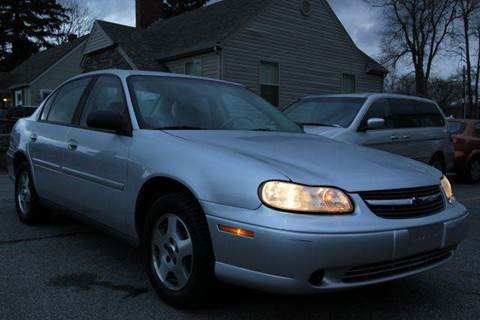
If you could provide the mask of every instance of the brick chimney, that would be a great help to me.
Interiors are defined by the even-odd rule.
[[[136,0],[136,27],[144,29],[152,25],[153,23],[162,18],[163,14],[162,5],[162,0]]]

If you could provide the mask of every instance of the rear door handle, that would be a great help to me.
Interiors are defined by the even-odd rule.
[[[38,138],[37,134],[32,133],[30,137],[30,139],[32,142],[36,142]]]
[[[399,140],[399,137],[395,135],[393,135],[389,138],[393,141]]]
[[[404,138],[402,139],[409,140],[412,138],[410,136],[406,135],[402,137]]]

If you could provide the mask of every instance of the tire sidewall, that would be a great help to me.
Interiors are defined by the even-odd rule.
[[[477,158],[472,159],[468,166],[468,170],[467,173],[469,181],[473,183],[477,183],[480,182],[480,177],[474,178],[472,175],[472,168],[475,162],[480,164],[480,158],[477,157]]]
[[[214,265],[210,237],[205,234],[206,221],[203,213],[199,205],[192,207],[192,201],[182,195],[168,195],[160,198],[156,201],[148,212],[146,221],[144,227],[144,233],[142,239],[144,261],[150,281],[161,298],[174,305],[181,308],[188,308],[197,307],[201,302],[198,296],[200,290],[203,294],[206,288],[213,284],[213,273]],[[166,214],[174,214],[183,220],[192,240],[193,252],[192,272],[186,286],[178,291],[172,290],[166,287],[161,281],[157,275],[153,264],[151,244],[151,238],[153,229],[157,222]],[[203,214],[203,217],[195,216]],[[203,223],[204,221],[205,225],[198,226]]]
[[[25,162],[21,163],[16,171],[15,178],[15,200],[16,210],[18,217],[22,222],[27,224],[31,224],[38,221],[38,199],[33,183],[33,177],[29,165]],[[30,184],[31,199],[30,204],[29,213],[23,213],[20,207],[19,202],[18,196],[19,188],[19,178],[22,173],[26,172],[29,178]]]

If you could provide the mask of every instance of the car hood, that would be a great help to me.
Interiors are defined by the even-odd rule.
[[[334,139],[346,131],[346,128],[327,127],[323,126],[304,126],[304,130],[305,132],[310,134],[321,135],[329,138]]]
[[[268,164],[294,182],[309,185],[333,186],[352,192],[373,190],[396,189],[435,185],[439,184],[442,175],[439,171],[419,162],[388,153],[335,141],[324,137],[305,134],[266,132],[228,131],[170,131],[169,133],[180,138],[193,142],[213,146],[246,156]],[[248,170],[248,168],[243,168],[234,174],[241,174],[242,170]]]

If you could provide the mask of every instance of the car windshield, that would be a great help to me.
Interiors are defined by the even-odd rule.
[[[285,110],[285,114],[296,123],[307,126],[326,126],[344,128],[349,127],[366,101],[364,98],[316,98],[314,99],[310,99],[302,100],[294,104]]]
[[[286,117],[274,107],[260,97],[244,87],[212,81],[198,79],[148,76],[133,76],[128,79],[129,87],[134,103],[140,126],[146,129],[169,130],[234,130],[302,132],[301,128]]]
[[[449,124],[449,132],[452,134],[462,134],[465,130],[465,124],[460,122],[456,122],[450,121]]]

